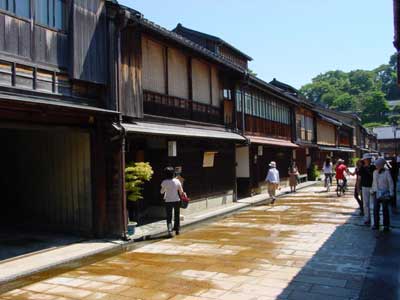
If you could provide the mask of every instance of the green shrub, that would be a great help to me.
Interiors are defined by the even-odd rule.
[[[309,179],[310,181],[314,181],[318,179],[319,178],[321,174],[319,170],[318,171],[318,166],[314,164],[312,164],[309,171]]]
[[[371,123],[366,123],[362,125],[367,128],[371,128],[383,126],[387,125],[387,123],[381,122],[383,123],[377,122],[369,122]]]
[[[125,170],[125,187],[127,195],[127,199],[134,202],[139,200],[143,198],[142,195],[142,186],[146,181],[150,181],[154,172],[152,168],[149,163],[140,162],[138,163],[133,163],[128,165]]]

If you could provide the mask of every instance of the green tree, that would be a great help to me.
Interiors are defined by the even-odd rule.
[[[363,122],[367,123],[370,122],[374,122],[379,121],[383,122],[387,121],[387,114],[389,111],[389,107],[384,93],[380,91],[370,91],[372,92],[365,93],[362,105],[363,105],[362,113],[361,115]]]
[[[393,107],[392,112],[395,114],[400,114],[400,105],[395,105],[397,106]]]
[[[388,119],[388,123],[390,124],[394,124],[399,125],[400,123],[400,114],[395,114],[397,115],[391,115]]]
[[[387,111],[388,113],[387,99],[400,99],[400,89],[397,84],[397,58],[394,54],[390,59],[388,64],[384,64],[373,70],[354,70],[349,72],[345,72],[338,70],[325,72],[313,78],[311,83],[304,85],[300,90],[301,94],[315,103],[319,103],[340,111],[351,110],[355,112],[359,112],[363,118],[363,123],[368,123],[375,122],[382,123],[387,122]],[[400,108],[395,113],[400,115]]]
[[[348,73],[348,77],[350,85],[348,91],[353,95],[358,95],[372,90],[375,89],[376,83],[374,79],[374,73],[370,71],[360,70],[356,70]]]
[[[355,104],[354,101],[353,97],[349,94],[347,93],[343,93],[335,98],[331,106],[331,108],[341,111],[346,111],[353,110]]]
[[[397,84],[397,53],[391,56],[388,64],[384,64],[372,71],[375,73],[376,79],[378,81],[381,83],[381,89],[386,95],[387,99],[391,100],[395,100],[400,99],[400,89]]]

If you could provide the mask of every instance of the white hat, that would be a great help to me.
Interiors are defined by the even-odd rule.
[[[275,161],[271,161],[269,165],[271,167],[276,168],[276,162]]]
[[[365,153],[362,158],[362,160],[371,159],[374,157],[370,154],[368,153]]]

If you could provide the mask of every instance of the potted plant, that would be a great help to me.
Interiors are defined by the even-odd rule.
[[[154,172],[152,168],[149,163],[145,162],[139,162],[137,163],[132,163],[127,166],[125,170],[125,188],[126,192],[127,200],[135,204],[136,211],[135,216],[136,221],[139,221],[139,217],[138,204],[139,200],[143,199],[142,192],[143,189],[142,186],[146,181],[150,181]],[[134,230],[137,223],[130,220],[129,219],[128,230],[129,234],[134,234]],[[129,211],[128,214],[129,217]]]

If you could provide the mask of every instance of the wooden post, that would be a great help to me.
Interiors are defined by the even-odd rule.
[[[245,134],[246,127],[245,124],[245,90],[242,88],[241,96],[242,100],[242,133]]]
[[[188,57],[187,68],[188,87],[189,91],[189,112],[190,118],[192,121],[193,117],[193,90],[192,71],[192,58],[190,57]]]
[[[106,175],[105,152],[105,148],[103,131],[100,124],[97,122],[95,130],[92,136],[91,148],[92,158],[92,167],[93,173],[92,177],[93,187],[93,211],[94,209],[93,226],[94,232],[97,237],[102,237],[105,233],[105,229],[107,225],[106,216]]]
[[[238,130],[237,121],[237,100],[236,89],[234,86],[231,90],[232,102],[233,102],[232,109],[232,125],[234,130],[236,131]]]

